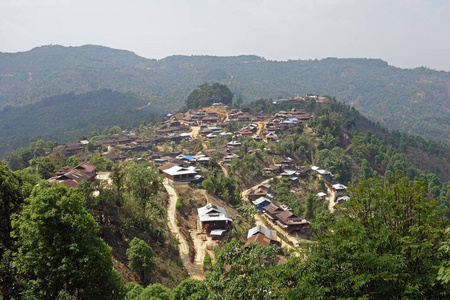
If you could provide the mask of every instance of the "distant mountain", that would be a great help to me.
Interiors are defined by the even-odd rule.
[[[24,105],[38,101],[44,97],[73,92],[80,93],[102,89],[109,89],[122,92],[134,92],[146,97],[156,107],[171,110],[175,110],[182,106],[190,92],[204,82],[227,84],[235,95],[239,95],[248,103],[260,98],[270,98],[287,97],[309,93],[322,95],[327,94],[352,105],[373,120],[378,121],[387,127],[444,141],[450,144],[450,73],[434,71],[426,68],[402,69],[390,66],[385,61],[374,59],[343,59],[329,58],[321,60],[269,61],[257,56],[216,57],[210,56],[173,56],[160,60],[145,59],[131,52],[98,46],[87,45],[80,47],[46,46],[19,53],[0,53],[0,107],[7,104],[14,105]]]

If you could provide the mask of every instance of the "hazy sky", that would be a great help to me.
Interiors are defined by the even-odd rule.
[[[329,57],[359,57],[380,58],[395,66],[406,68],[425,66],[433,69],[450,71],[450,1],[445,0],[249,0],[86,0],[0,0],[0,52],[11,52],[26,51],[37,46],[52,44],[71,46],[93,44],[128,50],[147,58],[161,58],[175,54],[192,55],[209,55],[230,56],[244,54],[255,54],[271,60],[310,59]]]

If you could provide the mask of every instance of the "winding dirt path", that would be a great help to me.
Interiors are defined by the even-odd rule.
[[[327,195],[326,199],[328,202],[328,208],[331,213],[334,213],[335,210],[334,207],[336,203],[335,200],[334,202],[336,196],[334,192],[327,186]]]
[[[185,238],[180,232],[176,219],[176,212],[177,194],[175,190],[166,178],[163,183],[169,196],[168,217],[169,221],[168,225],[171,233],[177,237],[179,241],[179,250],[181,259],[184,267],[187,271],[190,277],[196,279],[200,280],[204,280],[205,278],[203,271],[203,265],[204,251],[199,251],[201,248],[196,243],[192,233],[191,234],[192,239],[193,237],[196,253],[195,261],[191,262],[189,255],[189,247],[188,243]]]
[[[220,162],[219,163],[219,164],[226,178],[227,177],[229,176],[229,175],[227,170],[225,166],[223,166],[223,161],[222,161]]]

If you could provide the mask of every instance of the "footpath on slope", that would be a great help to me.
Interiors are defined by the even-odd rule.
[[[227,177],[230,175],[228,175],[228,171],[224,165],[223,166],[223,161],[221,161],[220,163],[219,161],[219,166],[220,166],[226,178]]]
[[[334,207],[336,203],[335,201],[336,195],[327,185],[327,195],[326,199],[328,202],[328,208],[331,213],[334,213],[335,210]]]
[[[204,248],[201,244],[201,239],[200,242],[200,246],[195,234],[191,234],[191,238],[193,239],[196,252],[196,254],[194,262],[191,262],[189,254],[189,247],[188,243],[185,238],[180,232],[177,222],[176,217],[176,205],[178,197],[176,192],[172,185],[169,182],[166,178],[163,183],[169,196],[168,216],[169,222],[169,228],[172,234],[178,238],[179,242],[179,250],[181,259],[184,267],[187,271],[190,277],[196,279],[201,280],[205,279],[203,268]]]

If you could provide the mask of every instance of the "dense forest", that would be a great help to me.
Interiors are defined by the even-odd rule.
[[[450,130],[448,121],[450,76],[448,72],[439,72],[424,68],[402,69],[390,66],[385,61],[374,59],[345,59],[329,58],[321,60],[311,60],[269,61],[257,56],[219,57],[203,56],[174,56],[159,60],[144,59],[131,52],[115,50],[104,47],[88,45],[80,47],[46,46],[19,53],[0,53],[0,105],[24,105],[36,102],[46,97],[75,92],[76,94],[103,89],[144,94],[154,106],[167,110],[175,110],[180,108],[192,90],[204,83],[220,82],[229,86],[234,95],[241,97],[246,104],[261,98],[282,98],[309,93],[320,95],[332,95],[356,108],[370,118],[390,128],[449,143]]]
[[[153,143],[145,151],[124,151],[122,161],[113,162],[104,156],[112,147],[90,147],[72,156],[67,156],[58,144],[41,140],[7,155],[0,165],[1,232],[0,239],[0,289],[3,299],[278,299],[419,298],[437,299],[449,297],[450,285],[449,217],[450,205],[450,149],[448,145],[386,128],[367,119],[353,107],[328,96],[326,102],[312,100],[295,103],[284,102],[276,104],[269,100],[259,99],[246,108],[258,121],[265,116],[272,118],[281,111],[299,111],[312,115],[308,121],[296,123],[279,133],[279,141],[255,140],[251,137],[222,135],[209,140],[199,137],[190,141]],[[195,165],[202,170],[203,183],[176,186],[176,218],[183,236],[189,237],[192,219],[196,223],[196,209],[212,199],[226,206],[235,219],[232,228],[214,250],[214,260],[206,255],[203,262],[204,280],[190,279],[179,250],[180,239],[169,230],[169,193],[153,159],[157,155],[205,153],[210,151],[212,159],[207,165]],[[278,232],[285,246],[251,244],[244,246],[245,236],[261,214],[245,201],[241,192],[270,179],[274,190],[273,203],[290,207],[295,214],[306,217],[312,223],[310,240],[296,245],[286,239],[286,233]],[[332,172],[336,182],[349,185],[349,200],[330,211],[327,204],[317,200],[316,193],[330,189],[331,184],[314,173],[295,181],[268,174],[264,170],[269,164],[282,162],[287,157],[299,167],[320,166]],[[66,166],[76,166],[83,161],[88,161],[110,177],[110,181],[82,181],[77,188],[68,188],[58,183],[48,184],[47,179]],[[146,122],[133,130],[141,138],[147,138],[167,128],[167,124]],[[84,135],[90,143],[115,136],[127,136],[116,126],[108,130]],[[222,160],[227,143],[233,140],[243,144],[232,152],[238,155],[225,165]],[[246,124],[232,121],[223,130],[234,132]]]

